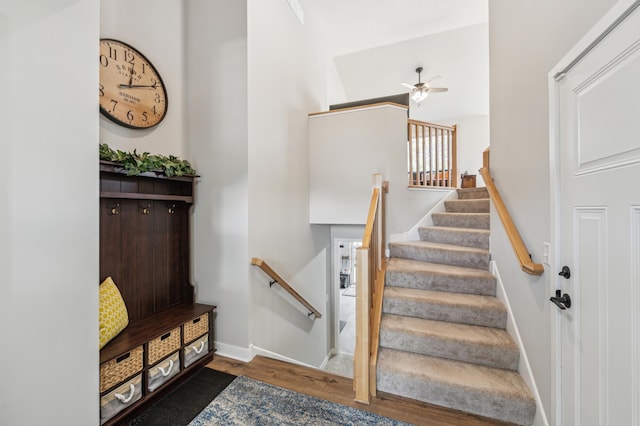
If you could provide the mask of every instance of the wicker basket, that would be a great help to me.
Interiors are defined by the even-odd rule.
[[[188,343],[205,334],[209,331],[208,313],[206,313],[184,324],[184,344]]]
[[[119,383],[143,369],[143,347],[139,346],[124,354],[103,363],[100,367],[100,392],[104,392],[106,390]]]
[[[169,332],[152,340],[148,344],[148,352],[147,359],[149,366],[160,360],[172,352],[177,351],[180,347],[180,327],[177,327]]]

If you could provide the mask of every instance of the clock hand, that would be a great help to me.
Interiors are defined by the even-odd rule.
[[[120,83],[119,88],[123,89],[124,88],[148,88],[155,89],[160,86],[156,84],[154,85],[135,85],[121,84]]]
[[[131,67],[130,70],[130,74],[128,87],[131,87],[132,85],[133,71],[133,67]]]

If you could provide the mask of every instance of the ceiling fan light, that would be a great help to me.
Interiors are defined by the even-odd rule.
[[[421,90],[414,90],[412,94],[411,93],[411,98],[414,102],[419,104],[420,103],[424,101],[428,96],[428,91],[420,89]]]

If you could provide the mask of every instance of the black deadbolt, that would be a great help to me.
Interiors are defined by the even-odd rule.
[[[570,268],[568,266],[564,265],[558,275],[568,279],[570,278],[571,274]]]

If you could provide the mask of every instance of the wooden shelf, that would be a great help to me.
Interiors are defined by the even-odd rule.
[[[105,192],[100,192],[100,197],[103,198],[126,199],[154,200],[178,201],[187,203],[192,205],[193,201],[193,196],[169,195],[160,194],[138,193]]]
[[[182,324],[205,313],[216,309],[216,306],[193,303],[180,304],[146,317],[129,325],[126,329],[106,345],[100,352],[100,363],[110,360],[165,333],[169,330]]]

